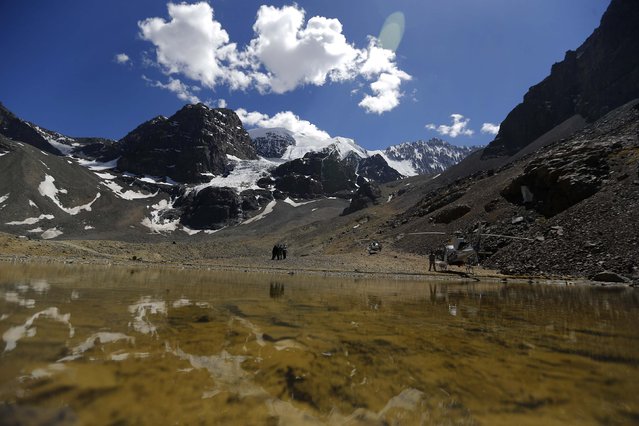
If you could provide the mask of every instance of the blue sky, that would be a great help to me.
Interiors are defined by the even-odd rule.
[[[53,2],[3,2],[0,15],[0,44],[3,64],[0,68],[0,101],[17,115],[50,129],[73,136],[99,136],[118,139],[144,121],[158,115],[170,115],[191,99],[240,110],[248,127],[277,125],[353,138],[365,148],[376,149],[406,141],[439,137],[459,145],[486,144],[493,139],[494,128],[483,123],[498,125],[529,88],[547,76],[553,63],[562,60],[566,50],[577,48],[597,26],[609,0],[400,0],[388,1],[374,0],[273,2],[228,0],[212,0],[205,4],[175,5],[171,17],[166,2],[146,0],[77,1],[61,0]],[[392,15],[391,36],[404,23],[402,40],[393,52],[393,39],[377,40],[386,19]]]

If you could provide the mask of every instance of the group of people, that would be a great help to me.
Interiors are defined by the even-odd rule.
[[[272,251],[272,260],[278,259],[276,260],[286,259],[287,253],[287,245],[282,243],[277,243],[279,244],[274,245]]]

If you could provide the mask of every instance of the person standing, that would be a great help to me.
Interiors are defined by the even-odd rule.
[[[431,249],[429,256],[429,271],[431,271],[431,269],[436,272],[436,265],[435,263],[436,257],[433,251]]]

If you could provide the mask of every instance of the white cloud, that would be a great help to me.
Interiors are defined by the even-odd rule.
[[[167,74],[181,74],[206,86],[212,88],[222,81],[226,81],[230,78],[231,64],[236,58],[236,51],[235,44],[229,43],[228,33],[222,28],[221,24],[213,19],[213,9],[209,4],[203,2],[194,4],[168,4],[168,13],[171,18],[168,22],[161,18],[151,18],[138,22],[142,38],[155,44],[157,61]],[[240,83],[237,88],[242,88]]]
[[[218,108],[225,108],[227,107],[227,103],[225,99],[220,98],[220,99],[217,100],[217,104]]]
[[[460,135],[467,136],[472,136],[475,132],[467,127],[471,119],[466,118],[460,114],[450,114],[453,121],[453,124],[449,126],[447,125],[443,125],[427,124],[425,127],[430,130],[435,130],[441,135],[448,136],[454,138]]]
[[[114,60],[119,64],[125,64],[130,61],[130,59],[128,55],[124,53],[119,53],[114,56]]]
[[[257,18],[253,28],[257,37],[250,42],[248,53],[266,68],[269,87],[274,93],[284,93],[304,84],[323,85],[327,80],[340,81],[354,78],[356,62],[361,53],[348,43],[342,32],[342,26],[339,20],[316,16],[309,19],[304,27],[304,10],[294,6],[285,6],[281,8],[270,6],[261,6],[257,14]]]
[[[401,81],[410,79],[410,76],[401,70],[396,70],[391,73],[384,73],[380,74],[378,80],[374,82],[369,86],[375,95],[366,95],[358,105],[363,108],[368,112],[380,114],[391,110],[399,105],[399,100],[402,95],[400,91]]]
[[[490,123],[483,123],[481,130],[481,133],[495,135],[497,135],[499,131],[500,127],[501,126],[496,124]]]
[[[375,113],[380,114],[391,110],[398,106],[401,96],[400,87],[403,80],[411,80],[411,76],[398,68],[395,62],[395,52],[380,47],[377,40],[371,39],[369,46],[365,54],[365,59],[360,69],[360,73],[364,76],[370,79],[377,75],[377,80],[369,85],[375,95],[365,95],[359,105],[369,113]]]
[[[340,20],[317,16],[305,20],[305,11],[296,5],[279,7],[262,5],[259,9],[253,28],[255,35],[245,48],[240,51],[235,43],[230,42],[229,35],[215,19],[213,8],[207,3],[201,2],[194,4],[168,4],[169,20],[150,18],[138,23],[142,38],[154,44],[157,62],[166,75],[181,74],[211,89],[219,85],[226,85],[232,90],[254,88],[263,93],[284,93],[305,85],[321,86],[328,82],[352,81],[357,79],[372,81],[370,88],[373,94],[366,94],[359,104],[365,111],[379,114],[396,108],[402,95],[400,88],[403,81],[411,80],[411,76],[398,68],[394,51],[381,47],[376,39],[371,38],[367,47],[359,49],[346,40]]]
[[[245,127],[276,128],[283,128],[288,130],[295,134],[301,134],[319,139],[329,139],[331,136],[326,132],[320,129],[309,121],[301,119],[291,111],[286,111],[280,112],[272,116],[258,112],[249,112],[241,108],[235,111]]]
[[[193,94],[194,91],[198,91],[201,89],[196,86],[189,86],[185,84],[178,79],[176,79],[169,77],[169,83],[161,83],[161,82],[152,80],[143,75],[142,77],[149,85],[167,90],[176,94],[178,99],[192,103],[197,103],[201,102],[197,96]]]

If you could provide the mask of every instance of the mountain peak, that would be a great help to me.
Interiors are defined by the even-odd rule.
[[[402,166],[402,173],[407,174],[406,170],[413,170],[412,174],[429,174],[440,173],[449,167],[459,162],[459,161],[478,148],[474,146],[466,147],[453,145],[443,140],[437,138],[433,138],[427,141],[419,140],[411,142],[405,142],[388,147],[384,152],[391,162],[391,167],[393,162],[401,163],[396,167],[399,171]]]
[[[244,159],[258,159],[249,136],[235,112],[225,108],[210,108],[203,104],[191,104],[185,106],[168,118],[160,116],[144,123],[128,134],[120,141],[122,146],[122,155],[118,164],[120,168],[134,173],[158,176],[168,176],[179,182],[205,182],[209,174],[220,175],[229,171],[228,156]]]

